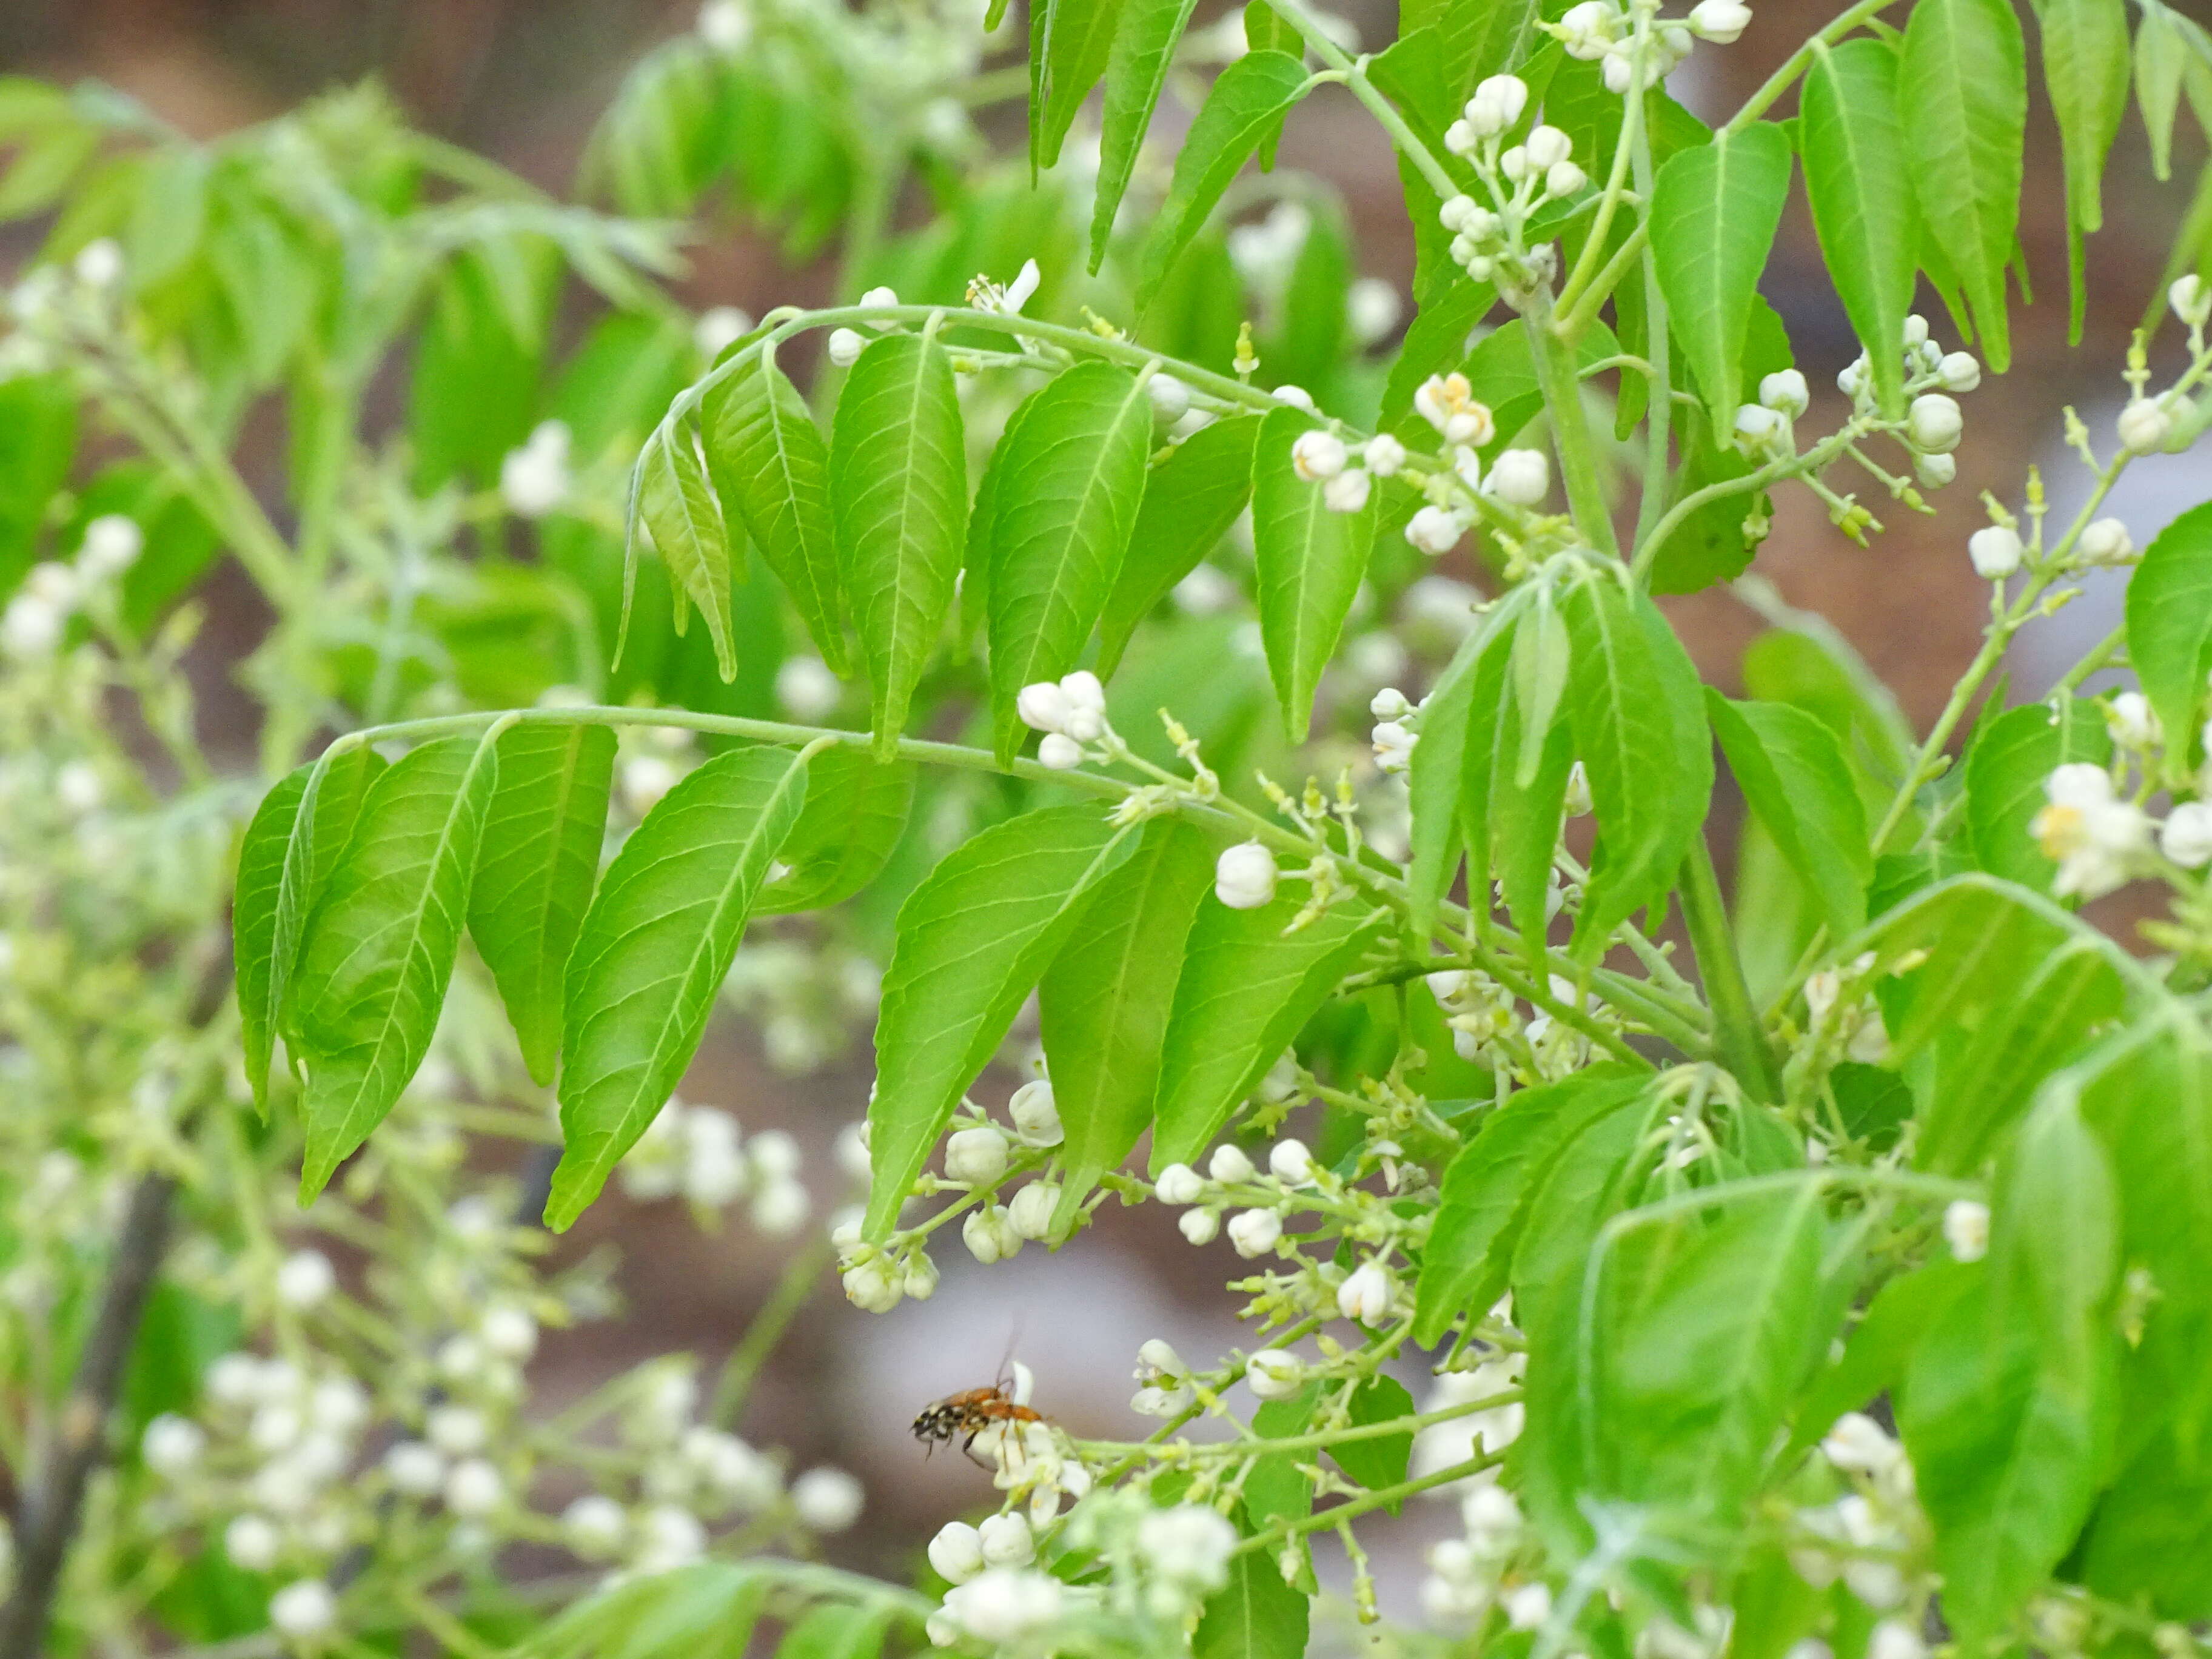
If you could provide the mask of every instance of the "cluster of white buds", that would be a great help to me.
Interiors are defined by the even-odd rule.
[[[1086,757],[1088,745],[1097,744],[1110,737],[1103,686],[1093,672],[1078,669],[1055,682],[1041,681],[1022,688],[1017,697],[1017,713],[1025,726],[1044,734],[1039,744],[1038,760],[1054,770],[1073,769]]]
[[[2044,782],[2047,803],[2033,818],[2030,830],[2043,853],[2059,865],[2053,891],[2059,896],[2094,898],[2112,890],[2143,872],[2151,842],[2152,821],[2138,803],[2120,797],[2108,769],[2091,763],[2070,763],[2057,768]]]
[[[70,621],[83,599],[83,586],[76,570],[67,564],[46,561],[33,567],[0,617],[0,648],[10,658],[22,662],[50,657],[62,643]]]
[[[1325,505],[1332,511],[1349,514],[1364,510],[1371,495],[1372,475],[1369,470],[1349,465],[1352,453],[1344,441],[1328,430],[1317,428],[1300,434],[1292,443],[1291,459],[1294,473],[1302,479],[1322,483]],[[1366,448],[1372,450],[1377,442],[1388,446],[1381,452],[1387,460],[1395,450],[1397,460],[1402,461],[1403,449],[1387,437],[1371,441]]]
[[[965,296],[969,306],[977,310],[1009,316],[1018,315],[1041,284],[1041,273],[1036,259],[1027,258],[1012,283],[1001,285],[980,274],[969,282]]]
[[[856,329],[841,326],[831,331],[826,343],[826,355],[832,364],[840,368],[848,368],[857,362],[867,343],[866,337]],[[887,286],[878,286],[865,292],[859,301],[860,306],[872,308],[896,307],[900,303],[896,291]]]
[[[1796,1519],[1809,1538],[1790,1551],[1796,1571],[1815,1588],[1825,1589],[1840,1579],[1848,1591],[1877,1613],[1903,1607],[1913,1591],[1912,1540],[1926,1529],[1917,1506],[1915,1474],[1901,1444],[1872,1419],[1855,1411],[1840,1417],[1820,1443],[1823,1458],[1852,1488],[1834,1504],[1799,1511]],[[1925,1652],[1916,1638],[1910,1650],[1891,1641],[1897,1659]],[[1911,1637],[1902,1623],[1885,1621]]]
[[[1134,1379],[1140,1385],[1130,1402],[1132,1411],[1141,1415],[1164,1419],[1178,1416],[1196,1401],[1190,1370],[1172,1346],[1161,1338],[1146,1340],[1139,1348]]]
[[[1982,370],[1978,358],[1963,349],[1947,352],[1931,337],[1927,319],[1916,313],[1905,319],[1901,343],[1906,390],[1913,395],[1900,437],[1913,454],[1917,476],[1923,485],[1937,489],[1956,477],[1955,452],[1963,434],[1963,414],[1954,396],[1972,392],[1980,383]],[[1872,412],[1875,387],[1869,359],[1863,351],[1838,374],[1837,383],[1862,416]]]
[[[1407,775],[1419,737],[1419,708],[1395,688],[1386,686],[1371,697],[1369,708],[1376,721],[1370,734],[1371,750],[1379,770],[1389,775]]]
[[[1425,983],[1446,1016],[1446,1024],[1452,1032],[1455,1051],[1461,1059],[1474,1063],[1492,1054],[1497,1044],[1518,1034],[1523,1027],[1513,997],[1487,975],[1477,969],[1443,969],[1425,975]]]
[[[785,1131],[767,1128],[745,1138],[736,1118],[718,1108],[689,1104],[672,1097],[623,1159],[618,1175],[626,1195],[644,1203],[681,1195],[707,1220],[741,1200],[750,1199],[749,1217],[755,1228],[771,1237],[788,1237],[805,1223],[812,1209],[812,1200],[799,1178],[800,1155],[797,1141]]]
[[[1599,63],[1604,84],[1613,94],[1626,95],[1636,83],[1640,68],[1644,88],[1655,88],[1691,55],[1697,40],[1723,45],[1734,43],[1751,21],[1750,9],[1737,0],[1701,0],[1686,20],[1640,18],[1609,0],[1583,0],[1565,11],[1556,23],[1542,25],[1573,58]]]
[[[518,517],[532,520],[542,518],[561,507],[568,501],[573,487],[569,467],[572,436],[567,424],[558,420],[546,420],[535,428],[523,446],[509,452],[502,459],[500,476],[501,494],[509,510]]]
[[[1291,1206],[1299,1190],[1313,1185],[1317,1173],[1309,1148],[1296,1138],[1285,1137],[1270,1146],[1264,1175],[1243,1150],[1227,1141],[1213,1149],[1204,1176],[1186,1164],[1174,1164],[1163,1170],[1154,1183],[1154,1195],[1165,1205],[1189,1209],[1178,1223],[1188,1241],[1199,1246],[1209,1243],[1219,1234],[1223,1206],[1238,1198],[1228,1189],[1256,1186],[1267,1188],[1262,1204],[1241,1211],[1229,1224],[1230,1237],[1240,1254],[1249,1259],[1269,1253],[1281,1237],[1281,1212]]]
[[[2130,690],[2116,694],[2103,704],[2102,712],[2106,728],[2115,744],[2135,757],[2148,757],[2163,746],[2163,732],[2156,713],[2143,693]]]
[[[1762,377],[1757,402],[1746,404],[1738,410],[1735,422],[1735,436],[1738,447],[1765,458],[1795,452],[1793,422],[1804,414],[1809,404],[1809,391],[1802,374],[1792,368]]]
[[[1866,1064],[1880,1064],[1888,1057],[1890,1047],[1887,1031],[1873,991],[1873,971],[1878,964],[1877,956],[1869,951],[1838,968],[1823,969],[1808,976],[1803,991],[1814,1040],[1850,1060]],[[1815,1140],[1808,1152],[1816,1162],[1826,1156],[1825,1144]]]
[[[708,307],[697,317],[693,326],[693,341],[702,357],[712,360],[756,327],[756,320],[750,313],[734,306],[723,305]]]
[[[1200,1504],[1181,1504],[1142,1513],[1134,1528],[1134,1555],[1147,1583],[1146,1603],[1154,1615],[1179,1621],[1227,1581],[1230,1561],[1239,1540],[1237,1528],[1217,1510]]]
[[[1531,1629],[1550,1614],[1549,1591],[1539,1582],[1518,1582],[1511,1570],[1525,1540],[1526,1528],[1518,1504],[1508,1490],[1492,1482],[1474,1486],[1461,1500],[1463,1536],[1445,1539],[1430,1548],[1427,1557],[1429,1571],[1420,1587],[1421,1606],[1432,1624],[1444,1630],[1464,1629],[1487,1613],[1494,1605],[1502,1606],[1513,1629]]]

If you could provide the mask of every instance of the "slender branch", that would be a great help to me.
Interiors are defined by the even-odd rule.
[[[1276,1547],[1304,1534],[1335,1526],[1374,1510],[1393,1504],[1407,1497],[1472,1477],[1503,1462],[1504,1451],[1493,1454],[1486,1452],[1427,1475],[1363,1492],[1358,1498],[1267,1528],[1241,1541],[1231,1553],[1235,1556]]]
[[[1549,289],[1540,283],[1534,287],[1522,311],[1571,510],[1577,527],[1595,549],[1616,556],[1620,550],[1602,487],[1596,449],[1589,428],[1573,354],[1555,327]]]
[[[1439,197],[1447,199],[1459,193],[1459,187],[1435,156],[1364,74],[1364,58],[1356,60],[1345,52],[1295,0],[1267,0],[1272,9],[1300,33],[1307,46],[1343,77],[1345,84],[1366,107]]]
[[[761,1370],[813,1291],[822,1273],[836,1254],[824,1231],[793,1255],[769,1299],[756,1314],[726,1363],[714,1389],[710,1413],[711,1421],[725,1430],[734,1426]]]

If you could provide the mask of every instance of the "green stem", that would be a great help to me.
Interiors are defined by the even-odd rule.
[[[1657,276],[1656,261],[1647,249],[1642,261],[1646,313],[1647,350],[1653,368],[1648,393],[1645,467],[1639,497],[1634,545],[1640,547],[1654,521],[1662,514],[1668,492],[1673,409],[1669,338],[1669,312]],[[1638,189],[1647,203],[1650,200],[1654,173],[1648,137],[1640,122],[1635,125],[1632,160]]]
[[[1231,1553],[1239,1555],[1276,1547],[1309,1532],[1333,1527],[1376,1509],[1395,1504],[1402,1498],[1472,1477],[1499,1464],[1505,1455],[1486,1453],[1425,1476],[1363,1492],[1359,1497],[1301,1518],[1272,1527],[1241,1541]]]
[[[2124,648],[2126,640],[2126,627],[2124,623],[2117,626],[2076,662],[2053,687],[2053,695],[2071,693],[2093,674],[2110,665],[2111,659]]]
[[[1571,349],[1555,327],[1550,291],[1540,283],[1533,291],[1522,312],[1528,337],[1534,345],[1534,357],[1571,514],[1583,537],[1599,551],[1617,556],[1620,550],[1603,492],[1595,447],[1589,425]]]
[[[1648,243],[1649,223],[1640,221],[1605,265],[1581,288],[1564,289],[1555,305],[1560,314],[1555,326],[1568,341],[1578,340]]]
[[[1715,1022],[1716,1046],[1725,1065],[1753,1098],[1770,1102],[1778,1098],[1778,1081],[1735,944],[1709,848],[1700,834],[1684,863],[1680,888],[1682,910]]]
[[[761,1370],[813,1291],[823,1272],[835,1258],[836,1250],[825,1233],[819,1233],[792,1256],[768,1302],[756,1314],[721,1370],[712,1401],[710,1421],[726,1430],[735,1425]]]
[[[1272,9],[1298,32],[1309,49],[1342,76],[1346,86],[1382,125],[1401,153],[1416,167],[1441,198],[1448,199],[1460,193],[1460,187],[1385,97],[1373,85],[1364,72],[1364,59],[1355,60],[1322,29],[1318,22],[1293,0],[1267,0]]]
[[[1591,228],[1575,266],[1560,289],[1559,304],[1565,307],[1595,274],[1604,257],[1604,246],[1629,176],[1635,146],[1643,136],[1645,49],[1649,42],[1648,16],[1639,12],[1634,28],[1636,53],[1631,86],[1626,97],[1621,130],[1617,137],[1607,177]],[[1639,179],[1638,187],[1648,203],[1650,185],[1648,179]]]
[[[1745,476],[1720,481],[1682,497],[1656,522],[1640,541],[1632,566],[1638,575],[1647,575],[1650,567],[1671,535],[1692,514],[1717,501],[1763,490],[1776,483],[1819,471],[1869,429],[1855,419],[1802,454],[1782,457]]]
[[[1898,0],[1858,0],[1800,46],[1768,79],[1725,125],[1728,131],[1738,131],[1761,117],[1805,70],[1816,52],[1894,3]]]

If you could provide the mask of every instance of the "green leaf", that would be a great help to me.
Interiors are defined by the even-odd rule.
[[[67,483],[78,444],[77,398],[71,381],[59,374],[20,374],[0,381],[0,596],[12,592],[34,562],[50,503]]]
[[[1182,959],[1199,907],[1213,878],[1213,851],[1207,837],[1193,825],[1173,818],[1155,818],[1145,827],[1136,852],[1102,881],[1039,985],[1042,1044],[1065,1138],[1061,1152],[1066,1171],[1053,1231],[1060,1234],[1102,1172],[1118,1167],[1151,1121],[1175,990],[1175,977],[1163,968]]]
[[[1270,1553],[1255,1550],[1234,1556],[1229,1565],[1229,1582],[1207,1600],[1190,1642],[1193,1659],[1303,1659],[1308,1649],[1310,1617],[1308,1597],[1285,1583]]]
[[[612,729],[605,726],[521,724],[508,730],[498,742],[498,786],[492,798],[470,901],[469,931],[496,983],[532,1076],[541,1086],[552,1082],[562,1031],[563,973],[598,877],[617,743]]]
[[[887,1607],[827,1602],[813,1607],[790,1626],[776,1651],[777,1659],[877,1659],[882,1650],[891,1615]]]
[[[1485,679],[1485,659],[1509,653],[1520,612],[1528,606],[1524,586],[1487,613],[1464,639],[1424,703],[1419,741],[1413,749],[1408,778],[1412,827],[1408,900],[1415,928],[1426,932],[1432,927],[1437,905],[1451,885],[1461,848],[1468,846],[1482,868],[1470,876],[1475,884],[1488,879],[1487,834],[1471,831],[1463,822],[1463,802],[1472,785],[1479,799],[1486,798],[1496,711],[1476,699]],[[1502,690],[1504,684],[1501,663],[1492,662],[1487,682]]]
[[[1983,1284],[1968,1291],[1918,1347],[1902,1399],[1899,1421],[1914,1467],[1918,1496],[1933,1524],[1947,1619],[1965,1644],[1978,1646],[1998,1634],[2074,1545],[2105,1473],[2115,1426],[2117,1337],[2110,1307],[2118,1273],[2118,1197],[2109,1158],[2081,1120],[2074,1092],[2061,1088],[2038,1107],[2002,1172],[1995,1197],[1990,1252]]]
[[[1759,1477],[1796,1386],[1828,1341],[1829,1300],[1820,1294],[1827,1229],[1820,1187],[1810,1178],[1796,1190],[1740,1197],[1713,1211],[1627,1227],[1587,1284],[1578,1370],[1588,1367],[1587,1395],[1603,1430],[1589,1441],[1600,1455],[1593,1475],[1605,1489],[1633,1502],[1662,1505],[1724,1523],[1735,1518]]]
[[[1180,41],[1195,7],[1196,0],[1121,0],[1120,17],[1107,63],[1101,120],[1101,156],[1091,233],[1089,270],[1094,276],[1102,266],[1117,214]]]
[[[1346,1474],[1370,1490],[1380,1490],[1406,1480],[1413,1437],[1411,1429],[1399,1434],[1340,1442],[1330,1448],[1329,1455]],[[1355,1426],[1394,1421],[1414,1413],[1414,1404],[1407,1389],[1395,1378],[1380,1375],[1369,1378],[1354,1390],[1349,1403],[1349,1420]],[[1400,1505],[1396,1502],[1387,1506],[1390,1513],[1397,1514]]]
[[[1502,0],[1492,4],[1454,3],[1454,0],[1409,0],[1400,10],[1399,33],[1401,37],[1425,27],[1437,30],[1437,71],[1452,106],[1463,101],[1483,76],[1512,67],[1520,59],[1528,41],[1539,9],[1531,0]]]
[[[1964,1291],[1978,1279],[1979,1267],[1940,1257],[1888,1281],[1877,1293],[1845,1342],[1841,1357],[1813,1378],[1797,1413],[1792,1440],[1781,1462],[1785,1465],[1824,1437],[1844,1413],[1863,1408],[1886,1392],[1900,1390],[1914,1351],[1924,1334],[1942,1322]]]
[[[1886,43],[1862,37],[1832,47],[1817,41],[1803,87],[1800,137],[1808,193],[1816,231],[1831,278],[1866,352],[1879,407],[1893,419],[1904,415],[1902,330],[1911,303],[1915,277],[1915,216],[1907,158],[1898,105],[1896,56]]]
[[[2124,115],[2130,71],[2130,44],[2125,0],[2033,0],[2040,30],[2045,83],[2060,131],[2065,177],[2072,342],[2079,343],[2084,297],[2081,245],[2084,234],[2102,228],[2101,178],[2106,157]]]
[[[1038,0],[1030,13],[1030,159],[1033,171],[1055,165],[1068,129],[1090,92],[1107,70],[1124,0]]]
[[[1315,694],[1367,568],[1379,503],[1372,497],[1360,512],[1349,514],[1331,511],[1324,502],[1322,485],[1297,477],[1290,451],[1297,435],[1319,425],[1310,415],[1286,405],[1263,416],[1254,459],[1253,533],[1260,626],[1271,676],[1291,742],[1303,742],[1310,727]]]
[[[2138,108],[2150,147],[2153,174],[2162,183],[2170,178],[2172,133],[2179,110],[2189,46],[2172,10],[2152,0],[2142,6],[2134,48],[2134,80]]]
[[[1850,763],[1869,814],[1879,813],[1902,777],[1916,739],[1892,693],[1848,642],[1826,620],[1808,612],[1790,612],[1785,623],[1757,636],[1745,652],[1741,668],[1747,695],[1759,701],[1786,702],[1814,714],[1835,734]]]
[[[938,865],[901,908],[876,1030],[877,1085],[869,1109],[872,1176],[865,1235],[878,1243],[888,1237],[917,1176],[965,1090],[995,1053],[1022,1002],[1080,918],[1094,888],[1135,850],[1139,836],[1112,825],[1095,804],[1030,811],[1002,823],[962,844]]]
[[[1251,496],[1252,459],[1263,418],[1257,416],[1234,416],[1212,422],[1177,445],[1146,476],[1144,494],[1124,558],[1101,616],[1099,674],[1111,676],[1139,623],[1222,541]]]
[[[1159,1085],[1151,1168],[1155,1174],[1173,1162],[1194,1162],[1218,1133],[1237,1104],[1251,1092],[1376,937],[1382,914],[1334,906],[1298,933],[1284,932],[1304,906],[1299,896],[1285,894],[1257,909],[1231,909],[1211,896],[1202,900],[1188,939],[1170,1012]]]
[[[1737,408],[1744,401],[1741,362],[1759,279],[1779,224],[1793,165],[1789,143],[1778,126],[1756,122],[1742,129],[1717,131],[1708,143],[1676,153],[1656,173],[1650,220],[1651,248],[1660,285],[1672,314],[1672,327],[1706,400],[1715,430],[1732,433]]]
[[[726,512],[742,525],[793,601],[824,662],[842,676],[849,671],[842,622],[837,554],[830,501],[828,452],[802,396],[764,349],[708,394],[703,416],[708,466]]]
[[[2068,695],[2051,703],[2030,704],[2008,711],[1993,721],[1973,740],[1965,763],[1965,825],[1976,865],[1990,872],[2046,894],[2050,892],[2057,866],[2039,851],[2029,830],[2033,818],[2045,804],[2044,782],[2058,765],[2078,762],[2106,763],[2112,745],[2098,703]]]
[[[1312,1514],[1313,1480],[1299,1465],[1301,1458],[1310,1463],[1310,1454],[1283,1452],[1263,1455],[1254,1461],[1243,1488],[1245,1511],[1250,1531],[1258,1532],[1273,1522],[1301,1520]],[[1301,1437],[1310,1431],[1322,1384],[1312,1382],[1290,1398],[1263,1402],[1254,1413],[1251,1425],[1255,1434],[1267,1440]],[[1310,1554],[1301,1540],[1299,1572],[1291,1587],[1309,1595],[1317,1592]]]
[[[1468,351],[1468,337],[1489,312],[1497,299],[1493,285],[1461,280],[1432,301],[1421,302],[1391,367],[1381,403],[1380,426],[1395,431],[1411,413],[1413,398],[1422,382],[1457,365]]]
[[[563,1231],[595,1198],[617,1163],[665,1104],[695,1054],[768,869],[800,815],[808,788],[808,759],[787,749],[747,747],[715,756],[679,781],[623,844],[609,867],[584,921],[566,971],[560,1112],[564,1148],[545,1209],[547,1225]]]
[[[944,626],[960,566],[967,507],[963,430],[950,359],[934,340],[900,334],[869,343],[846,380],[833,422],[829,474],[842,580],[854,615],[872,682],[873,729],[878,757],[888,759],[904,724],[915,686]]]
[[[805,805],[777,856],[787,872],[763,887],[752,906],[755,915],[780,915],[828,908],[854,896],[873,881],[890,860],[905,831],[915,790],[916,768],[910,763],[881,763],[858,748],[841,744],[817,755],[810,764]]]
[[[1568,638],[1556,624],[1538,633],[1539,610],[1534,603],[1515,625],[1512,652],[1485,653],[1475,686],[1460,805],[1472,863],[1482,866],[1482,881],[1494,876],[1508,910],[1532,954],[1540,951],[1547,922],[1550,878],[1565,813],[1564,798],[1575,754],[1570,723],[1550,720],[1540,730],[1523,694],[1524,641],[1535,641],[1548,678],[1571,670]],[[1527,584],[1531,600],[1550,601],[1549,583]]]
[[[706,623],[723,680],[733,680],[737,669],[730,620],[731,553],[720,507],[710,487],[694,432],[688,422],[665,422],[647,442],[640,463],[638,510],[679,590],[691,600]],[[683,633],[684,613],[678,610],[676,631]]]
[[[370,749],[354,747],[296,769],[265,794],[242,839],[233,897],[234,968],[247,1076],[258,1110],[267,1112],[266,1082],[276,1032],[283,1027],[303,928],[351,834],[364,797],[386,763]],[[299,834],[299,817],[312,782],[314,802],[309,835]]]
[[[740,1659],[748,1650],[771,1581],[750,1565],[703,1560],[663,1572],[623,1578],[582,1598],[533,1633],[519,1650],[529,1659]]]
[[[299,1042],[309,1077],[301,1107],[306,1133],[301,1201],[311,1200],[390,1109],[429,1048],[467,912],[472,872],[496,781],[495,744],[469,736],[424,744],[380,775],[368,789],[350,836],[308,921],[299,957]]]
[[[1983,353],[1997,373],[2008,368],[2009,350],[2005,280],[2019,219],[2027,98],[2024,40],[2010,0],[1926,0],[1914,7],[1906,23],[1899,72],[1899,106],[1912,112],[1916,163],[1910,171],[1922,227],[1957,275],[1972,307]]]
[[[1140,315],[1150,305],[1181,252],[1196,235],[1243,164],[1278,132],[1289,109],[1304,95],[1309,81],[1303,64],[1285,52],[1250,52],[1228,65],[1213,83],[1177,155],[1170,191],[1158,215],[1146,247],[1135,295],[1135,309]]]
[[[2125,611],[2129,659],[2167,736],[2166,771],[2170,783],[2186,779],[2191,748],[2187,738],[2197,732],[2205,697],[2208,670],[2212,670],[2212,501],[2182,513],[2153,539],[2126,586]]]
[[[1595,570],[1569,587],[1562,600],[1573,652],[1567,699],[1575,750],[1586,768],[1599,830],[1589,887],[1576,932],[1576,949],[1584,952],[1604,949],[1614,928],[1635,909],[1664,895],[1704,822],[1713,776],[1711,744],[1697,674],[1668,624],[1646,596],[1627,593],[1609,573]]]
[[[1561,1081],[1517,1092],[1491,1115],[1448,1165],[1420,1271],[1413,1338],[1420,1346],[1435,1346],[1461,1314],[1479,1318],[1504,1294],[1515,1247],[1530,1218],[1532,1205],[1554,1161],[1586,1127],[1637,1097],[1649,1073],[1610,1062],[1593,1066]]]
[[[1866,921],[1866,890],[1874,873],[1865,816],[1838,742],[1816,717],[1785,703],[1733,702],[1708,687],[1705,700],[1712,727],[1747,802],[1792,868],[1818,896],[1832,939],[1841,939],[1857,931]]]
[[[1152,401],[1134,376],[1104,362],[1087,362],[1063,372],[1024,406],[1023,420],[1006,439],[993,469],[996,479],[990,524],[992,549],[988,602],[995,747],[1001,764],[1012,763],[1026,732],[1015,706],[1021,689],[1041,680],[1057,680],[1076,665],[1115,580],[1139,512],[1152,428]]]

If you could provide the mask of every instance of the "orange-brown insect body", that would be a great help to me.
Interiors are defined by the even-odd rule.
[[[1037,1411],[1012,1400],[1004,1383],[955,1393],[926,1407],[915,1419],[912,1429],[916,1437],[932,1447],[963,1437],[963,1451],[972,1451],[973,1442],[984,1429],[994,1424],[1036,1422],[1044,1420]]]

